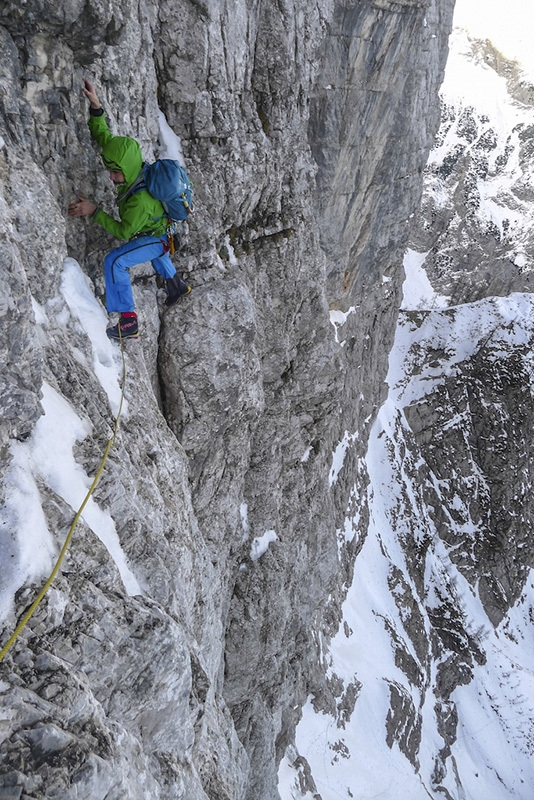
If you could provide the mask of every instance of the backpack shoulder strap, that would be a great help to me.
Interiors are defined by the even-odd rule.
[[[129,197],[138,192],[146,188],[145,177],[145,164],[143,164],[141,171],[135,180],[128,189],[117,198],[117,206]]]

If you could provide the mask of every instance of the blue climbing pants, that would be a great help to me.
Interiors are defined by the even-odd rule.
[[[169,254],[166,234],[160,237],[148,235],[135,238],[115,248],[107,254],[104,260],[104,271],[106,290],[106,307],[108,312],[120,312],[133,311],[135,307],[129,273],[129,269],[133,266],[150,261],[155,271],[165,279],[172,278],[176,273]]]

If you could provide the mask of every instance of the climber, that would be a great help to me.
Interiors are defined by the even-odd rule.
[[[129,269],[133,266],[150,260],[154,270],[165,279],[168,296],[165,302],[167,308],[175,305],[179,299],[190,292],[191,288],[178,276],[170,258],[167,229],[168,223],[162,204],[144,189],[129,195],[128,191],[141,171],[143,161],[139,144],[133,138],[114,136],[110,133],[98,96],[89,80],[84,79],[83,91],[90,103],[90,115],[88,123],[93,138],[101,148],[102,159],[112,182],[117,186],[120,222],[85,198],[78,196],[77,201],[69,205],[68,214],[72,217],[88,216],[117,238],[127,241],[109,252],[104,259],[104,271],[106,290],[106,306],[108,313],[119,312],[120,318],[116,325],[107,328],[107,335],[112,339],[138,338],[138,324],[129,274]]]

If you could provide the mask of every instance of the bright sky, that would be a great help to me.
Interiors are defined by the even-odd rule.
[[[457,0],[454,19],[455,26],[465,28],[476,38],[490,39],[494,44],[506,57],[519,60],[528,72],[534,76],[534,45],[533,41],[534,23],[534,0]]]

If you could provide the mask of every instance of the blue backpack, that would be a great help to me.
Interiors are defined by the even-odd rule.
[[[140,174],[127,192],[121,196],[120,202],[128,196],[144,189],[148,191],[153,197],[161,202],[168,217],[173,221],[182,221],[194,212],[192,201],[193,187],[187,175],[185,168],[181,166],[177,160],[167,159],[158,159],[152,164],[144,163]]]

